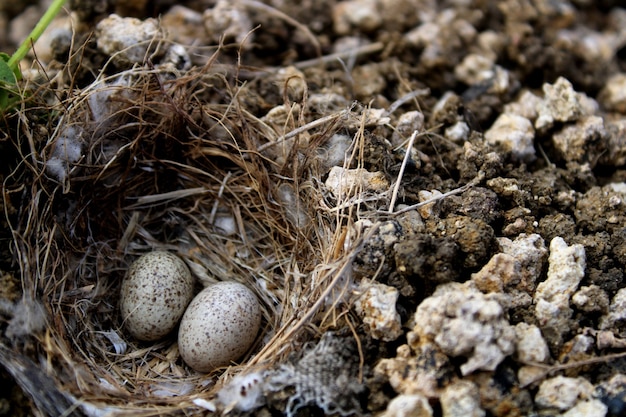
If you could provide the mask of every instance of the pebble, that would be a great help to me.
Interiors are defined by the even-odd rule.
[[[581,401],[576,404],[576,405],[566,412],[560,415],[562,417],[605,417],[608,412],[608,408],[601,400],[591,399],[593,400]]]
[[[443,417],[484,417],[487,413],[480,407],[480,395],[478,387],[472,382],[468,381],[459,381],[448,386],[442,394],[440,400]]]
[[[605,291],[595,284],[588,286],[582,286],[572,297],[572,304],[578,309],[585,312],[599,312],[606,313],[609,308],[609,298]]]
[[[609,313],[601,317],[599,323],[599,330],[606,330],[611,328],[618,322],[626,320],[626,288],[622,288],[616,293],[611,302],[609,309]]]
[[[245,48],[250,48],[254,41],[253,24],[247,11],[244,7],[237,2],[233,2],[226,0],[219,0],[213,8],[209,8],[204,11],[203,16],[204,25],[209,40],[215,44],[219,44],[222,37],[225,43],[232,42],[240,44]]]
[[[550,247],[549,266],[546,280],[539,284],[534,295],[535,309],[535,315],[539,325],[550,344],[560,345],[564,334],[570,330],[570,319],[573,312],[570,306],[570,299],[576,290],[584,275],[586,263],[585,250],[581,244],[568,245],[561,237],[555,237],[551,242]]]
[[[113,63],[120,67],[130,67],[135,64],[142,64],[147,57],[150,47],[158,42],[153,42],[155,39],[162,38],[163,34],[159,28],[158,23],[155,19],[140,20],[135,18],[125,17],[121,17],[115,14],[113,14],[98,23],[96,27],[96,36],[98,49],[111,57]]]
[[[535,120],[538,114],[537,110],[543,99],[528,90],[523,90],[516,101],[509,103],[504,106],[503,113],[506,114],[512,114],[520,116],[530,120]]]
[[[433,295],[425,299],[418,307],[414,317],[414,333],[428,340],[433,340],[445,354],[454,357],[463,356],[469,359],[460,366],[461,374],[467,375],[477,370],[493,371],[504,358],[513,353],[516,338],[514,329],[506,320],[503,309],[492,297],[483,294],[469,282],[464,284],[456,283],[449,283],[441,285],[436,289]]]
[[[559,77],[554,84],[543,84],[544,97],[537,107],[538,117],[535,122],[535,128],[539,130],[544,130],[552,127],[555,122],[568,122],[577,120],[583,111],[580,96],[573,88],[572,84],[565,78]]]
[[[521,265],[521,280],[517,287],[520,290],[529,293],[533,293],[535,289],[535,285],[536,281],[541,275],[543,268],[548,256],[548,251],[545,245],[544,239],[538,234],[532,234],[528,235],[523,233],[513,240],[505,237],[498,238],[498,242],[501,248],[503,253],[513,256]]]
[[[361,189],[365,191],[375,192],[383,192],[389,189],[390,185],[384,174],[378,171],[374,172],[370,172],[362,168],[350,169],[334,166],[329,173],[325,185],[338,199],[343,198],[348,195],[358,194]]]
[[[468,85],[474,85],[491,79],[495,77],[494,66],[494,59],[481,54],[467,54],[461,63],[455,67],[454,72],[457,79]]]
[[[497,253],[489,261],[479,272],[472,274],[471,278],[478,289],[484,293],[495,292],[503,292],[505,285],[510,286],[519,282],[521,274],[521,265],[513,256],[502,253]]]
[[[392,399],[389,403],[385,412],[379,417],[433,417],[433,410],[425,396],[418,394],[401,394]]]
[[[404,113],[400,116],[398,118],[395,129],[392,134],[392,139],[391,141],[393,146],[399,146],[409,139],[414,131],[421,132],[424,127],[424,116],[422,112],[418,111],[410,111]]]
[[[378,0],[353,0],[338,2],[333,8],[332,13],[333,27],[336,34],[341,35],[348,35],[355,29],[359,32],[369,33],[379,28],[383,21],[378,6]]]
[[[557,409],[561,411],[565,411],[571,409],[578,401],[592,398],[594,389],[593,385],[585,379],[580,377],[576,378],[557,376],[545,380],[540,384],[539,389],[535,397],[535,402],[536,406],[542,409]]]
[[[359,285],[358,292],[360,295],[354,303],[357,314],[361,316],[366,330],[375,340],[391,341],[395,340],[404,333],[402,332],[400,316],[396,310],[396,304],[399,294],[396,288],[364,278]]]
[[[609,78],[604,87],[599,94],[598,98],[601,105],[608,111],[618,112],[626,115],[626,73],[618,73]]]
[[[521,161],[531,161],[536,158],[535,151],[533,144],[535,133],[531,122],[526,118],[517,115],[505,113],[499,116],[489,130],[485,132],[484,136],[487,143],[501,148],[506,152],[510,152],[514,160]]]
[[[596,116],[584,116],[574,124],[566,126],[561,130],[552,136],[552,142],[555,148],[566,162],[589,163],[592,169],[600,157],[606,150],[606,145],[605,140],[608,135],[605,129],[603,118]]]
[[[168,39],[183,45],[206,44],[206,32],[203,26],[203,17],[201,13],[186,7],[176,4],[167,11],[161,18],[161,23],[166,31]]]
[[[546,342],[541,333],[540,329],[536,326],[522,322],[515,325],[515,330],[517,338],[516,343],[516,356],[519,361],[523,363],[545,363],[550,357],[550,353]]]

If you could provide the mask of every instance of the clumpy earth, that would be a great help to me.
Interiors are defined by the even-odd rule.
[[[309,325],[327,329],[294,339],[293,352],[270,367],[245,369],[201,400],[194,398],[172,414],[223,412],[242,415],[495,416],[618,416],[626,414],[626,79],[626,8],[618,1],[555,0],[455,1],[404,0],[240,1],[72,1],[35,47],[37,64],[24,63],[24,76],[38,105],[65,102],[70,125],[56,133],[60,113],[4,113],[0,149],[11,161],[2,166],[4,219],[0,251],[0,310],[3,338],[0,359],[5,369],[0,414],[27,415],[31,407],[46,415],[51,405],[31,392],[14,362],[39,351],[26,340],[34,334],[45,334],[29,296],[44,305],[71,304],[73,294],[57,303],[45,285],[28,293],[22,273],[37,270],[13,244],[27,228],[31,199],[65,195],[51,207],[56,228],[51,238],[73,243],[59,249],[77,255],[80,245],[134,252],[152,245],[136,243],[125,223],[117,235],[112,231],[119,220],[100,207],[131,205],[125,222],[149,200],[117,198],[115,188],[143,173],[161,173],[140,183],[156,195],[180,190],[177,180],[196,190],[192,171],[181,173],[183,160],[234,173],[257,164],[271,174],[241,191],[245,201],[250,190],[268,188],[266,212],[285,211],[277,231],[322,239],[324,232],[305,233],[316,212],[345,233],[327,260],[347,254],[349,262],[339,282],[345,289],[341,296],[324,293],[324,304],[343,309],[334,326],[321,326],[329,316],[308,315]],[[24,38],[48,2],[0,3],[0,47],[9,52]],[[169,243],[184,234],[176,220],[144,223],[136,235]],[[115,289],[123,267],[95,269],[100,280],[67,290],[88,292],[88,285]],[[231,237],[243,219],[214,212],[209,216],[214,233]],[[113,296],[94,310],[108,320],[98,330],[121,327]],[[226,271],[190,265],[203,283]],[[279,287],[257,284],[268,294],[265,305],[277,304]],[[229,239],[224,246],[238,268],[244,258]],[[190,142],[209,138],[219,144],[206,153]],[[111,388],[96,407],[77,409],[90,416],[118,391]],[[190,372],[171,349],[172,373]],[[93,357],[87,343],[64,355]],[[80,400],[81,386],[57,386],[70,391],[69,402]],[[157,403],[149,390],[134,389],[146,404]],[[234,106],[251,124],[224,116]],[[97,175],[112,166],[120,182]],[[143,69],[149,81],[139,85],[132,74]],[[27,325],[16,319],[22,310],[35,317]],[[141,112],[126,111],[125,104],[142,101]],[[39,195],[31,185],[40,181],[49,186]],[[174,161],[170,170],[147,159]],[[260,335],[257,353],[273,334]],[[103,188],[102,194],[89,194],[93,183]],[[126,249],[103,239],[123,239]],[[213,70],[220,77],[198,81]],[[245,132],[253,125],[261,139]],[[58,318],[58,329],[73,319]],[[301,277],[310,277],[303,261]],[[266,311],[267,330],[273,314]],[[196,206],[180,205],[180,213]]]

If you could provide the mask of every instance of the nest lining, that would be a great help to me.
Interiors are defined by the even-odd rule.
[[[360,125],[354,140],[362,139],[364,122],[350,109],[324,114],[309,111],[305,98],[302,103],[285,102],[281,116],[269,121],[256,117],[242,105],[247,89],[209,66],[177,77],[171,72],[136,68],[107,79],[101,79],[57,107],[60,117],[50,136],[28,138],[31,154],[23,152],[21,168],[13,173],[13,184],[23,180],[21,216],[12,227],[16,258],[21,269],[23,298],[45,310],[45,328],[32,329],[4,344],[28,346],[28,356],[16,356],[15,349],[3,347],[3,353],[40,376],[53,376],[56,396],[45,398],[36,392],[37,380],[16,369],[15,377],[32,386],[38,409],[48,412],[61,409],[104,410],[114,414],[156,415],[199,410],[193,399],[213,397],[221,382],[240,372],[278,365],[306,341],[345,320],[348,308],[330,293],[346,291],[338,284],[352,261],[358,237],[345,234],[357,216],[358,190],[351,190],[333,211],[320,179],[324,169],[317,152],[336,131]],[[120,280],[135,257],[150,250],[168,250],[183,258],[204,286],[218,280],[237,280],[252,288],[263,304],[264,327],[253,349],[235,366],[200,375],[184,365],[177,352],[175,335],[155,344],[138,343],[124,334],[117,303]],[[17,140],[24,140],[27,130],[23,125]],[[52,170],[49,161],[58,159]]]

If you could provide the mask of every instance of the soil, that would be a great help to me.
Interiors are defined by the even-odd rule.
[[[17,339],[13,311],[25,293],[24,264],[14,240],[33,206],[32,184],[44,181],[43,194],[58,196],[52,208],[58,234],[77,247],[60,248],[75,254],[103,236],[121,238],[125,229],[107,208],[128,204],[109,176],[98,182],[109,191],[90,196],[91,180],[124,144],[144,134],[153,142],[128,148],[116,176],[158,194],[177,190],[178,172],[145,160],[192,161],[232,172],[257,164],[270,172],[263,181],[285,181],[268,195],[266,211],[274,213],[276,201],[288,208],[283,227],[296,230],[312,216],[297,207],[317,208],[286,178],[303,178],[320,188],[320,205],[331,209],[349,201],[355,211],[336,222],[366,235],[350,261],[352,293],[371,279],[398,298],[355,310],[354,299],[344,300],[353,322],[299,340],[285,367],[264,376],[278,388],[262,388],[263,400],[230,411],[243,415],[528,416],[560,415],[619,416],[626,408],[626,313],[624,268],[626,257],[626,10],[620,1],[548,0],[465,1],[389,0],[311,1],[71,1],[72,27],[64,16],[35,49],[40,66],[24,62],[25,78],[44,87],[33,94],[41,103],[77,102],[103,75],[127,88],[101,98],[108,121],[94,128],[98,103],[91,102],[81,125],[80,112],[73,110],[72,128],[104,138],[99,157],[61,155],[47,142],[59,115],[28,112],[26,121],[6,113],[0,147],[10,161],[2,166],[5,221],[0,242],[0,311],[4,343],[12,351],[33,356],[37,348]],[[102,22],[112,13],[137,20],[137,31],[150,30],[143,24],[159,17],[167,40],[144,51],[136,60],[119,45]],[[330,118],[298,139],[283,138],[292,150],[284,154],[268,142],[244,143],[258,153],[236,162],[230,136],[244,137],[250,126],[285,133],[345,110],[357,118]],[[46,6],[32,2],[0,4],[0,50],[12,51]],[[46,414],[41,402],[26,400],[12,367],[5,364],[0,415]],[[345,199],[326,182],[333,165],[377,174],[357,185],[364,191],[356,200]],[[114,76],[138,68],[168,68],[170,78],[154,78],[149,93]],[[163,242],[182,233],[176,219],[164,220],[154,213],[141,232]],[[223,119],[203,105],[228,107],[236,90],[238,108],[257,124]],[[35,178],[22,132],[27,124],[36,148],[46,155]],[[209,156],[185,142],[202,135],[199,125],[221,144]],[[173,111],[157,96],[167,83],[177,84],[178,115],[164,113]],[[84,284],[117,289],[123,264],[101,268],[115,278]],[[114,300],[100,302],[97,313],[116,323]],[[199,89],[198,74],[221,67],[222,75]],[[123,113],[124,103],[141,101],[147,110],[141,114]],[[159,138],[140,126],[145,120],[168,134]],[[133,119],[139,126],[110,134]],[[52,164],[50,160],[81,167],[74,171]],[[139,181],[140,171],[160,173]],[[178,53],[162,45],[183,45]],[[206,275],[227,274],[218,267]],[[338,397],[333,384],[346,387]],[[391,189],[401,180],[395,200]],[[181,213],[194,205],[180,205]],[[577,392],[571,399],[562,391]]]

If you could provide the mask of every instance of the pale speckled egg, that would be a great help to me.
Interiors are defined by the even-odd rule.
[[[169,334],[178,324],[193,296],[194,290],[194,281],[188,268],[180,258],[168,252],[160,251],[154,251],[141,256],[132,264],[121,286],[120,301],[120,308],[123,322],[125,327],[135,338],[145,341],[155,341]]]
[[[191,368],[201,372],[207,372],[219,367],[228,365],[239,358],[249,350],[254,342],[259,331],[261,323],[261,309],[257,297],[249,288],[242,284],[235,282],[219,282],[206,288],[195,297],[189,305],[182,319],[179,330],[178,339],[179,350],[182,358]]]

